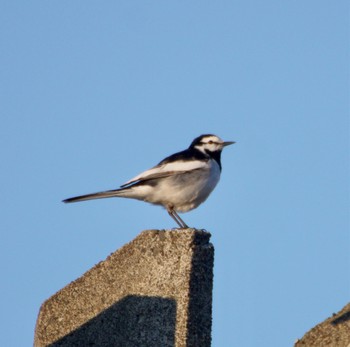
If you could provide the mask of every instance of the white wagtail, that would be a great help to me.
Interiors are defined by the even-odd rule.
[[[117,189],[74,197],[62,201],[68,203],[94,199],[117,197],[131,198],[148,202],[157,205],[162,205],[181,228],[189,228],[176,212],[187,212],[197,207],[206,200],[217,184],[220,178],[221,170],[221,153],[224,147],[236,143],[232,141],[225,142],[217,136],[210,134],[200,136],[193,140],[188,149],[174,154],[164,159],[157,165],[133,178]]]

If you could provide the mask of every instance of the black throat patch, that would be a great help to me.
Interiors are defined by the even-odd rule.
[[[217,162],[220,168],[220,172],[222,170],[221,161],[221,151],[210,151],[206,149],[205,152],[212,158]]]

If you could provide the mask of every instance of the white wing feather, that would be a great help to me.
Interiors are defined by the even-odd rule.
[[[135,177],[125,183],[120,187],[124,187],[139,181],[149,180],[152,179],[164,177],[191,171],[203,168],[207,168],[207,163],[202,161],[180,161],[167,163],[160,165],[154,167],[141,173]]]

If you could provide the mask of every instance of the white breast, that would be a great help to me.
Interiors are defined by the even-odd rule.
[[[144,190],[143,199],[141,199],[154,204],[159,204],[165,206],[172,206],[177,212],[186,212],[195,208],[206,200],[219,181],[221,172],[219,166],[215,160],[208,160],[207,165],[204,166],[197,170],[193,170],[186,173],[175,174],[171,176],[160,179],[156,187],[150,187],[144,186],[138,187]]]

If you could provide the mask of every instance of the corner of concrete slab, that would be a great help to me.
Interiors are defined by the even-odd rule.
[[[300,339],[296,340],[294,347],[350,347],[350,303],[347,303],[338,313],[334,313],[333,315],[314,327],[309,331]]]
[[[210,241],[210,232],[193,229],[178,229],[173,230],[148,230],[141,233],[133,240],[90,269],[85,274],[56,293],[42,304],[37,321],[34,342],[34,347],[89,346],[152,347],[156,346],[169,347],[210,347],[211,343],[213,268],[214,249]]]

